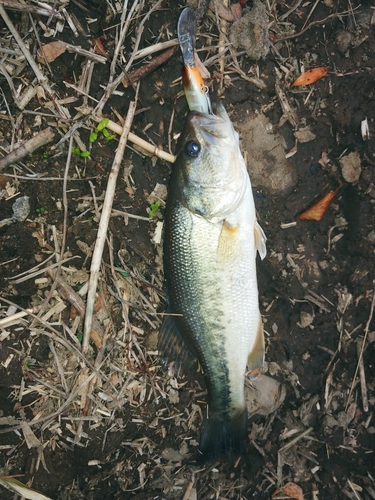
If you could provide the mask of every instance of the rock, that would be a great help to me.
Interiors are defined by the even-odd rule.
[[[161,457],[166,460],[173,462],[179,462],[187,458],[187,456],[182,454],[178,451],[172,448],[166,448],[161,452]]]
[[[150,195],[148,196],[147,201],[150,204],[154,203],[159,200],[161,200],[165,201],[167,197],[167,187],[166,185],[157,183],[154,189]]]
[[[343,157],[339,160],[342,171],[343,178],[350,183],[355,183],[359,180],[362,170],[361,165],[360,156],[358,152],[353,152],[348,155]]]
[[[28,196],[24,196],[19,198],[13,203],[12,207],[13,213],[13,217],[16,221],[21,222],[25,221],[28,216],[30,212],[30,207],[29,198]]]
[[[335,41],[338,50],[341,54],[345,54],[349,48],[352,41],[352,34],[349,32],[345,30],[341,30],[336,34]]]
[[[286,394],[286,389],[284,385],[276,380],[267,375],[261,374],[258,378],[252,381],[250,387],[245,384],[245,398],[249,416],[257,414],[266,416],[275,411],[284,401]]]
[[[311,131],[310,127],[306,126],[308,127],[301,128],[298,130],[294,132],[294,134],[296,138],[300,143],[309,142],[315,139],[316,138],[315,134]]]
[[[314,319],[314,316],[305,311],[301,311],[300,316],[300,320],[299,324],[297,321],[297,325],[301,328],[305,328],[309,327],[312,323]]]
[[[331,415],[327,414],[323,419],[323,425],[331,429],[334,427],[338,426],[338,423],[336,419]]]
[[[297,182],[297,175],[294,167],[290,160],[285,158],[285,149],[284,140],[280,133],[272,131],[272,126],[267,118],[263,114],[246,119],[242,122],[237,122],[235,126],[240,134],[242,147],[243,151],[247,153],[247,162],[249,174],[253,187],[264,188],[272,193],[286,193],[292,190]]]
[[[367,235],[366,239],[372,243],[375,243],[375,232],[374,230],[372,231]]]
[[[246,13],[232,24],[230,29],[229,38],[234,47],[244,49],[251,59],[258,60],[266,57],[269,51],[268,20],[265,4],[259,0],[254,0],[252,9]]]

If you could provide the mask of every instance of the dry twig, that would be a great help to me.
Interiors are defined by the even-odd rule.
[[[128,138],[130,142],[137,145],[149,153],[169,162],[174,163],[175,159],[175,156],[168,153],[151,144],[137,136],[131,132],[129,132]],[[110,120],[109,120],[106,126],[107,129],[117,134],[121,135],[124,129],[119,125]],[[93,115],[93,119],[99,123],[102,119]]]
[[[356,369],[353,378],[345,407],[345,411],[346,411],[350,403],[351,396],[355,385],[357,375],[359,370],[360,370],[360,366],[363,355],[364,350],[369,332],[370,325],[372,320],[375,306],[375,290],[374,290],[371,304],[369,316],[366,324],[362,344],[358,356],[358,361]],[[363,399],[363,407],[365,408],[366,401]],[[365,392],[365,397],[367,400],[367,389]],[[367,409],[363,411],[368,411]],[[363,392],[362,395],[363,397]]]
[[[103,251],[110,217],[117,179],[121,161],[123,157],[130,129],[135,112],[136,104],[133,100],[129,105],[128,113],[126,119],[109,177],[99,227],[91,264],[89,284],[85,317],[85,321],[82,348],[85,353],[89,347],[89,343],[92,321],[96,290]]]
[[[50,126],[38,133],[32,138],[22,143],[15,149],[10,153],[4,157],[0,159],[0,171],[4,169],[11,164],[16,162],[28,155],[31,154],[39,148],[53,141],[55,134]]]

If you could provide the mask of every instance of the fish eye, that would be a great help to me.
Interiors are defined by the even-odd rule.
[[[185,146],[185,150],[189,156],[196,157],[199,155],[200,149],[201,149],[199,144],[196,142],[192,140],[192,141],[187,142]]]

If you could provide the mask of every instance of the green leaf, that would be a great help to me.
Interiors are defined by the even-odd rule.
[[[121,276],[125,277],[129,277],[130,275],[130,273],[125,271],[120,271],[118,272],[122,275]]]
[[[43,158],[48,159],[50,157],[49,153],[45,152],[43,154]]]
[[[96,131],[103,131],[108,124],[109,120],[108,118],[104,118],[104,119],[100,121],[95,130]]]
[[[72,149],[72,153],[78,156],[81,156],[81,152],[80,148],[77,147],[73,147]]]
[[[158,199],[156,202],[150,205],[150,209],[149,214],[150,217],[154,217],[158,211],[159,208],[161,203]]]
[[[92,143],[96,141],[98,137],[98,135],[96,131],[94,131],[90,134],[89,139],[89,141]]]
[[[104,129],[103,127],[102,132],[105,138],[108,138],[110,134],[109,133],[107,129],[105,127]]]
[[[109,142],[115,138],[116,136],[116,134],[112,134],[113,135],[109,135],[107,138],[106,136],[106,141]]]
[[[88,157],[90,156],[90,152],[88,151],[82,151],[80,154],[81,157],[84,158]]]

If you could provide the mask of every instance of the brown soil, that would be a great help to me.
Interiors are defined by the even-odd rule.
[[[287,193],[270,193],[258,186],[254,191],[258,216],[267,236],[268,257],[257,265],[261,309],[265,322],[269,371],[287,387],[286,402],[268,417],[256,417],[249,424],[249,443],[246,454],[235,463],[218,463],[198,470],[194,463],[201,423],[197,403],[204,413],[204,385],[195,373],[176,392],[153,354],[155,331],[135,306],[129,313],[131,323],[143,331],[138,339],[149,366],[135,374],[146,389],[143,402],[136,392],[132,404],[124,396],[124,404],[112,405],[108,417],[101,416],[99,425],[89,421],[83,425],[84,438],[73,444],[76,421],[56,417],[56,425],[32,427],[44,448],[44,463],[38,463],[38,448],[28,449],[21,431],[8,432],[12,418],[28,420],[46,415],[32,387],[38,384],[36,376],[48,381],[48,371],[54,363],[47,336],[30,336],[29,323],[10,326],[0,344],[0,471],[3,476],[20,475],[19,480],[55,499],[144,499],[195,498],[183,495],[192,481],[198,499],[269,499],[279,486],[292,481],[301,487],[306,499],[375,498],[374,470],[375,428],[373,417],[375,400],[374,357],[375,322],[371,307],[374,295],[375,135],[375,26],[372,2],[319,2],[308,20],[312,4],[301,4],[286,20],[297,33],[312,24],[309,29],[276,45],[283,61],[271,50],[266,59],[256,62],[266,90],[260,90],[234,72],[230,74],[222,97],[233,121],[263,111],[276,128],[283,113],[275,91],[276,68],[281,71],[284,90],[302,126],[309,126],[316,139],[300,144],[291,160],[297,175],[297,184]],[[28,220],[0,228],[0,295],[24,308],[40,302],[52,285],[43,288],[33,279],[11,285],[10,278],[35,266],[54,246],[51,227],[63,231],[63,212],[57,203],[62,199],[62,180],[20,180],[16,191],[30,198],[31,211]],[[78,205],[93,196],[88,180],[92,180],[97,198],[105,189],[117,142],[99,139],[93,143],[90,160],[74,156],[69,170],[67,251],[81,259],[69,262],[75,269],[89,269],[90,262],[77,241],[93,246],[98,225],[91,201],[85,215]],[[175,99],[182,86],[171,85],[182,74],[179,54],[142,81],[133,132],[168,149],[168,127],[174,109],[173,133],[180,133],[188,109],[184,98]],[[150,242],[158,219],[147,221],[113,216],[110,225],[114,257],[121,250],[138,286],[149,298],[155,277],[160,280],[159,249]],[[131,191],[120,173],[113,208],[147,217],[148,197],[157,183],[168,184],[170,165],[127,149],[125,158],[132,162]],[[89,31],[89,38],[75,38],[67,25],[59,38],[89,50],[92,39],[105,34],[104,46],[111,60],[118,16],[107,21],[100,8],[89,14],[72,2],[67,7]],[[165,1],[145,25],[140,48],[153,44],[159,33],[161,42],[174,37],[179,11],[174,2]],[[21,176],[34,172],[52,178],[63,178],[67,153],[67,141],[59,154],[44,158],[41,150],[21,161]],[[52,74],[47,75],[62,98],[77,95],[62,82],[75,82],[82,60],[68,52],[51,63]],[[286,81],[283,66],[303,63],[306,67],[327,66],[329,75],[309,87],[289,88],[298,72]],[[343,184],[321,221],[300,221],[297,215],[338,185]],[[353,152],[360,154],[361,174],[358,183],[343,180],[339,159]],[[119,86],[124,96],[112,96],[103,111],[116,121],[112,108],[124,117],[135,90]],[[96,65],[90,95],[99,100],[108,81],[109,66]],[[356,369],[358,361],[357,344],[361,345],[366,331],[363,356],[369,408],[366,412]],[[37,130],[33,115],[24,113],[20,127],[21,138]],[[295,144],[292,125],[287,120],[280,129],[289,151]],[[14,119],[19,115],[5,79],[0,75],[1,86]],[[122,329],[121,307],[111,302],[112,329]],[[0,199],[0,219],[11,217],[13,200]],[[205,17],[199,31],[204,35],[218,29],[212,18]],[[10,121],[0,119],[0,129],[6,141],[11,137]],[[275,23],[271,27],[277,41],[289,25]],[[219,69],[211,66],[213,95],[217,92]],[[362,140],[361,123],[367,117],[371,139]],[[110,297],[114,289],[109,274],[101,286]],[[344,30],[350,34],[349,46],[343,47],[337,35]],[[26,109],[47,111],[35,96]],[[273,4],[272,16],[287,13],[285,4]],[[21,30],[21,13],[8,11],[13,23]],[[247,73],[255,61],[240,57],[243,72]],[[134,28],[125,42],[125,54],[130,55]],[[308,434],[286,449],[281,448],[305,430]],[[70,407],[66,417],[81,416],[78,405]],[[0,487],[3,500],[14,499],[14,494]],[[31,83],[33,75],[27,66],[22,77]],[[88,145],[89,128],[81,130],[81,138]],[[323,167],[319,161],[325,152],[331,161]],[[153,395],[154,383],[167,392]],[[1,189],[12,179],[0,175]],[[65,309],[61,316],[67,324],[72,321]],[[18,399],[20,384],[29,389]],[[9,115],[4,100],[0,109],[4,116]],[[87,16],[99,19],[88,27]],[[82,97],[70,107],[72,116]],[[298,223],[286,229],[280,225],[294,221]],[[161,299],[157,311],[162,312],[165,306]],[[108,249],[102,260],[109,265]],[[2,316],[9,306],[2,302]],[[208,42],[201,36],[198,47]],[[3,37],[7,30],[0,21]],[[109,356],[118,356],[118,347]],[[314,23],[331,16],[325,23]],[[10,166],[3,173],[14,173]]]

